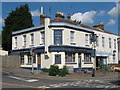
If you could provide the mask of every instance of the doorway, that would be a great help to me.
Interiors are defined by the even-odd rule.
[[[81,69],[81,53],[78,53],[78,67],[80,71]]]
[[[37,55],[37,62],[38,70],[42,69],[41,68],[41,54],[39,52]]]

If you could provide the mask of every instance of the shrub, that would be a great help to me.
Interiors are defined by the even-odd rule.
[[[50,67],[49,74],[51,76],[56,76],[59,72],[59,66],[54,64],[55,65],[51,65]]]
[[[59,71],[59,76],[63,76],[62,77],[66,76],[67,73],[68,75],[68,71],[66,66],[64,65],[62,69],[60,70]]]
[[[49,72],[49,70],[50,69],[44,68],[42,69],[40,70],[44,72]]]

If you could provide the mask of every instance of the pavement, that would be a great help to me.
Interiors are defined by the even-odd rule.
[[[26,77],[31,78],[46,79],[50,80],[48,79],[60,80],[71,80],[76,81],[74,80],[78,81],[79,80],[89,81],[93,80],[91,81],[96,81],[103,80],[101,81],[112,80],[120,80],[119,78],[120,74],[119,72],[113,72],[109,73],[101,74],[97,72],[95,76],[96,77],[92,77],[92,75],[90,74],[85,74],[81,73],[83,74],[79,73],[81,74],[77,73],[71,74],[64,77],[56,76],[49,76],[48,73],[44,73],[39,70],[34,70],[34,73],[30,72],[33,70],[28,69],[18,68],[14,69],[16,68],[2,68],[3,75],[4,74],[8,74],[16,76]]]

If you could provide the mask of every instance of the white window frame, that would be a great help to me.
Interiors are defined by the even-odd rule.
[[[26,35],[23,35],[23,46],[26,47]]]
[[[17,37],[15,37],[15,48],[17,48]]]
[[[112,48],[111,42],[111,38],[109,38],[109,48]]]
[[[45,32],[43,31],[40,32],[41,36],[40,34],[41,37],[40,38],[40,44],[45,44]]]
[[[105,37],[102,37],[102,47],[105,47]]]
[[[74,42],[74,36],[75,32],[74,31],[70,31],[70,42]]]
[[[116,49],[116,39],[114,39],[114,49]]]
[[[84,63],[91,63],[92,62],[91,59],[91,54],[89,53],[84,53]]]
[[[32,34],[34,33],[30,34],[31,38],[31,45],[34,45],[34,34]]]
[[[89,43],[89,35],[87,34],[85,34],[85,44],[88,45]]]
[[[99,44],[99,36],[96,36],[96,45],[98,48]]]
[[[75,53],[66,52],[65,55],[65,63],[75,63]]]
[[[24,65],[24,55],[21,55],[20,58],[21,62],[19,63],[22,65]]]

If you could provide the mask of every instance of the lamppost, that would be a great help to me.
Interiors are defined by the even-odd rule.
[[[94,64],[92,72],[92,77],[95,77],[95,73],[96,61],[96,54],[95,45],[96,39],[96,35],[93,33],[92,39],[94,52],[93,58],[94,56]]]
[[[34,73],[34,67],[33,63],[34,55],[34,49],[36,48],[31,48],[30,53],[32,61],[32,73]]]

